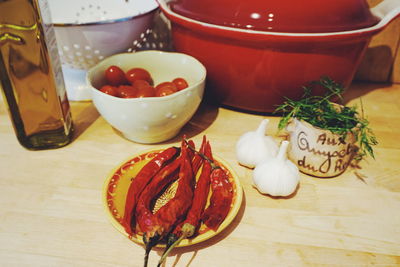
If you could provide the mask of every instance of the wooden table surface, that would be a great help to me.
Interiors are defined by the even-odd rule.
[[[361,95],[365,112],[380,143],[375,149],[376,160],[368,159],[362,163],[357,176],[354,169],[350,169],[344,174],[334,179],[320,179],[301,174],[300,188],[292,198],[273,198],[259,194],[252,186],[252,171],[238,165],[235,158],[235,143],[240,135],[257,127],[263,116],[250,114],[204,105],[184,128],[178,137],[161,145],[177,144],[184,132],[198,144],[205,133],[211,141],[215,154],[225,159],[238,174],[244,190],[244,199],[238,215],[227,229],[212,239],[190,247],[175,249],[164,266],[373,266],[400,266],[400,85],[370,84],[353,84],[346,96],[350,104],[358,103]],[[75,137],[72,143],[61,149],[42,151],[27,151],[17,143],[3,100],[0,109],[0,266],[142,266],[144,249],[118,232],[110,223],[102,203],[102,187],[107,176],[113,168],[132,155],[146,149],[159,147],[159,145],[144,145],[131,142],[118,135],[99,115],[91,102],[71,103],[75,127]],[[161,251],[151,251],[149,266],[155,266]],[[271,117],[269,133],[275,136],[278,117]]]

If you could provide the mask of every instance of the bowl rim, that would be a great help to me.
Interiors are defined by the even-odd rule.
[[[75,26],[73,27],[86,26],[103,25],[108,24],[124,22],[132,20],[141,17],[146,16],[152,13],[155,13],[159,8],[159,7],[156,1],[155,3],[157,4],[153,7],[152,7],[144,12],[136,15],[126,17],[115,19],[110,19],[98,21],[97,22],[93,21],[78,23],[67,23],[53,22],[52,25],[59,28],[64,27],[68,27]]]
[[[176,98],[185,93],[189,91],[193,91],[197,87],[203,83],[205,83],[207,72],[205,67],[199,60],[194,57],[184,53],[176,52],[169,52],[158,50],[148,50],[144,51],[140,51],[133,53],[118,53],[106,58],[99,62],[88,70],[86,76],[86,82],[93,94],[93,92],[100,94],[113,100],[114,101],[128,102],[128,101],[140,103],[144,101],[154,102],[167,101],[171,99]],[[178,55],[190,58],[196,62],[200,68],[199,69],[202,73],[201,78],[193,84],[191,86],[169,95],[157,97],[129,98],[122,98],[109,95],[99,91],[98,89],[93,86],[89,78],[95,71],[101,65],[106,64],[106,62],[116,57],[120,57],[126,55],[130,56],[130,55],[134,56],[136,54],[148,54],[171,55]]]
[[[235,39],[254,40],[258,42],[266,40],[279,41],[286,39],[290,40],[295,39],[301,41],[322,41],[347,40],[357,38],[368,38],[382,30],[394,19],[400,15],[400,6],[384,15],[376,16],[381,20],[373,26],[369,27],[346,31],[336,32],[306,33],[277,32],[257,30],[244,29],[218,25],[200,21],[180,15],[171,9],[168,4],[169,0],[155,0],[157,1],[162,12],[170,21],[178,24],[183,27],[189,28],[193,31],[198,31],[215,34]],[[374,15],[378,13],[381,7],[379,5],[371,10]],[[275,38],[282,38],[282,40],[278,40]],[[389,2],[387,0],[383,2]]]

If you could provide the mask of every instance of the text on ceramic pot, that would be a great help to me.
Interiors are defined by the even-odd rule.
[[[318,155],[323,157],[324,161],[314,162],[318,165],[314,167],[314,163],[307,161],[307,157],[304,155],[302,159],[298,160],[298,165],[302,167],[310,170],[316,172],[327,173],[333,168],[334,172],[340,171],[338,172],[344,171],[349,163],[349,161],[344,159],[347,156],[352,154],[354,150],[352,145],[347,143],[341,138],[336,139],[328,138],[325,133],[318,136],[316,143],[321,145],[317,148],[311,147],[308,137],[306,133],[302,131],[298,134],[297,139],[297,145],[300,150],[309,152],[314,155]],[[330,147],[340,145],[346,145],[345,147],[339,150],[329,151],[324,150],[322,145]]]

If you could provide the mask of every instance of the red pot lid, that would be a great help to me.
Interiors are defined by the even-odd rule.
[[[181,15],[189,18],[207,23],[231,27],[265,31],[306,33],[327,32],[338,32],[359,29],[369,27],[379,22],[379,19],[373,16],[365,0],[299,0],[295,1],[291,0],[173,0],[169,2],[172,10]]]

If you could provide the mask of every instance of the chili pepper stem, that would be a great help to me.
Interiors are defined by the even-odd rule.
[[[147,244],[146,247],[145,255],[144,260],[144,267],[147,267],[148,263],[149,254],[151,250],[152,246],[149,245],[151,244]]]
[[[190,146],[190,145],[186,139],[185,141],[186,143],[189,149],[190,149],[194,152],[198,154],[200,156],[205,160],[209,162],[212,168],[212,170],[220,168],[221,167],[216,164],[215,165],[215,161],[208,157],[204,154],[196,150],[195,149],[194,147]]]
[[[160,267],[163,262],[164,262],[166,258],[172,250],[174,248],[185,238],[187,237],[184,232],[171,246],[167,248],[160,259],[158,264],[157,267]]]
[[[157,232],[154,236],[147,239],[146,233],[144,233],[143,238],[143,242],[144,242],[146,247],[145,248],[144,266],[145,267],[147,267],[148,263],[149,254],[152,248],[157,244],[160,239],[160,236]]]
[[[145,252],[144,263],[144,267],[147,267],[148,263],[149,254],[153,246],[152,247],[151,243],[147,243],[146,245]]]

